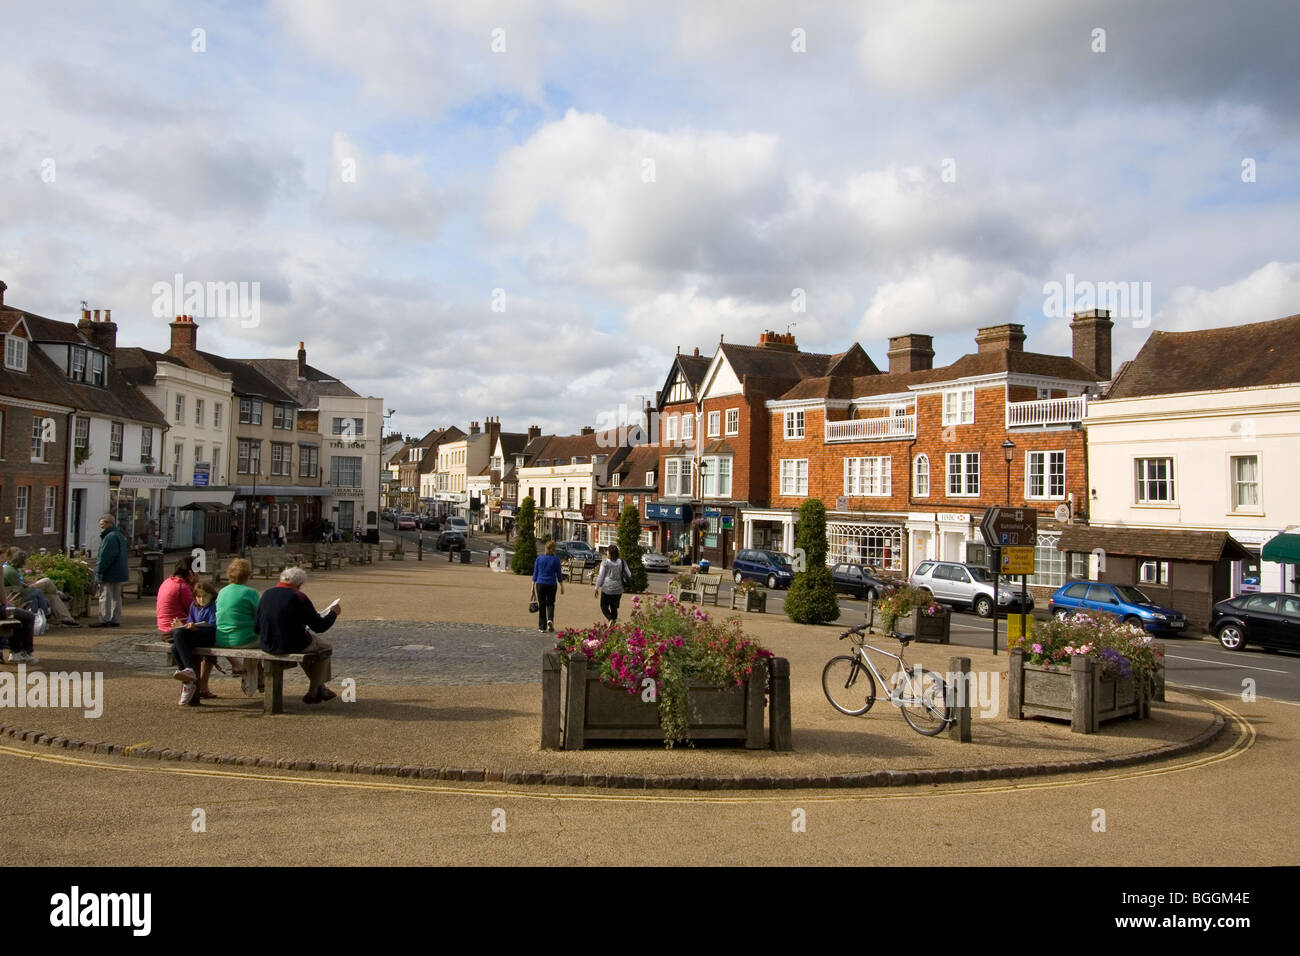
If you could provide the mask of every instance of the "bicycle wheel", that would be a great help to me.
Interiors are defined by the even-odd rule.
[[[918,700],[903,702],[900,707],[904,718],[914,730],[923,735],[935,736],[949,725],[949,714],[944,680],[937,673],[916,667],[911,670],[911,695]]]
[[[869,669],[853,656],[837,656],[828,661],[823,671],[822,682],[825,695],[834,708],[847,715],[856,716],[865,714],[874,703],[876,692],[874,680]]]

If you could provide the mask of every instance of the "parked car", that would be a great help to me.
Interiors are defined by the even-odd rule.
[[[1279,593],[1262,592],[1242,594],[1232,599],[1216,603],[1213,608],[1209,629],[1219,640],[1222,646],[1230,650],[1241,650],[1247,645],[1296,651],[1300,649],[1300,595]]]
[[[871,568],[855,563],[841,563],[832,568],[832,576],[837,591],[849,593],[861,599],[869,599],[873,600],[891,586],[889,582],[875,574]]]
[[[408,513],[399,516],[396,523],[397,530],[416,530],[417,526],[416,515]]]
[[[1136,586],[1084,581],[1069,582],[1056,591],[1049,600],[1048,609],[1052,616],[1062,618],[1076,613],[1109,614],[1127,623],[1138,624],[1150,633],[1176,636],[1184,633],[1187,625],[1185,616],[1180,611],[1157,604]]]
[[[972,610],[981,617],[991,617],[995,599],[992,573],[982,566],[940,561],[923,561],[915,570],[908,581],[915,586],[930,591],[935,601]],[[999,584],[995,601],[999,610],[1022,609],[1021,591]],[[1033,594],[1027,594],[1023,610],[1032,610],[1034,603]]]
[[[455,550],[458,551],[464,549],[466,545],[466,539],[465,535],[457,531],[446,530],[440,533],[438,538],[436,547],[439,552]]]
[[[447,518],[445,527],[449,531],[459,532],[467,538],[470,536],[470,527],[468,521],[462,517],[455,516]]]
[[[666,572],[670,570],[670,565],[666,556],[652,548],[643,549],[642,556],[642,563],[647,571],[659,571]]]
[[[793,580],[794,572],[788,557],[780,552],[756,549],[744,549],[739,552],[732,563],[733,578],[737,584],[747,579],[761,581],[769,588],[787,588]]]
[[[574,540],[557,543],[556,555],[563,560],[582,559],[585,567],[596,567],[600,562],[600,556],[587,542]]]
[[[440,527],[440,519],[435,515],[428,514],[420,517],[418,521],[419,527],[424,530],[438,530]]]

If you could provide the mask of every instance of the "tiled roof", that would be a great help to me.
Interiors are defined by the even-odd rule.
[[[295,395],[303,408],[318,408],[320,395],[351,397],[359,397],[357,393],[342,382],[312,366],[306,365],[306,378],[298,379],[298,364],[296,359],[251,359],[251,364],[291,394]]]
[[[530,467],[538,460],[545,460],[553,463],[557,461],[567,466],[573,457],[584,458],[588,463],[595,455],[611,455],[619,449],[617,429],[604,432],[594,432],[585,435],[555,436],[544,436],[547,440],[534,454],[533,458],[524,467]]]
[[[1153,332],[1137,356],[1121,370],[1106,398],[1120,398],[1259,386],[1300,383],[1300,314],[1259,323],[1190,332]]]
[[[1225,531],[1189,531],[1174,529],[1116,528],[1088,526],[1069,526],[1062,531],[1057,548],[1062,551],[1089,553],[1099,548],[1109,554],[1200,562],[1217,562],[1222,559],[1237,560],[1252,560],[1253,556]]]
[[[205,372],[204,363],[216,370],[230,375],[232,379],[232,390],[235,396],[261,399],[275,403],[299,405],[297,397],[279,385],[247,360],[233,359],[196,349],[200,361],[190,362],[184,355],[170,351],[165,353],[167,358],[179,361],[189,367]]]
[[[6,369],[0,362],[0,396],[15,398],[64,406],[73,406],[73,397],[65,391],[63,383],[67,377],[40,348],[29,344],[26,373]],[[27,315],[16,310],[0,311],[0,331],[7,335]]]

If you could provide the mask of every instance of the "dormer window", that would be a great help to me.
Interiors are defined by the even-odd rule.
[[[73,346],[71,350],[69,369],[69,376],[73,381],[83,382],[86,380],[87,358],[87,350],[83,347]]]
[[[13,335],[8,335],[5,339],[5,368],[23,372],[27,372],[27,350],[28,344],[26,340]]]
[[[620,474],[616,472],[610,477],[612,478],[611,483],[612,487],[620,487]]]
[[[103,353],[95,352],[91,352],[91,383],[98,386],[103,387],[106,382],[106,357]]]

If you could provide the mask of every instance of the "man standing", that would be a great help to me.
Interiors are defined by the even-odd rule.
[[[111,514],[100,518],[101,540],[96,568],[96,575],[100,582],[100,620],[90,627],[120,627],[123,585],[129,578],[129,573],[127,552],[128,546],[124,537],[117,528],[115,519]]]

